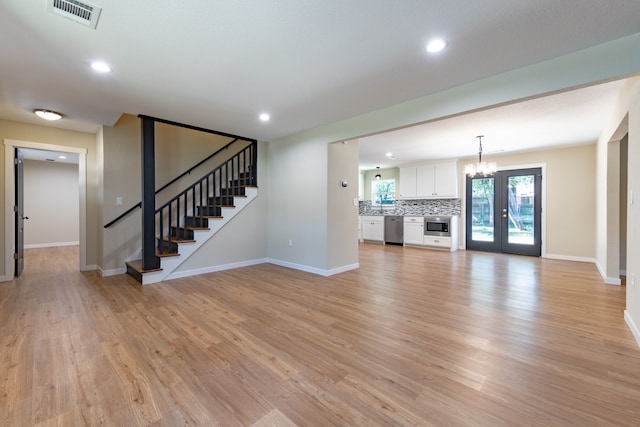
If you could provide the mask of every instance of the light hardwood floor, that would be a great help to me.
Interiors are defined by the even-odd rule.
[[[15,281],[0,284],[0,424],[4,426],[143,426],[215,425],[228,426],[531,426],[535,425],[640,426],[640,350],[623,320],[625,288],[605,285],[592,264],[464,251],[452,253],[380,245],[360,244],[360,269],[326,278],[267,264],[160,283],[143,287],[127,276],[100,278],[95,272],[78,273],[77,248],[27,249],[25,274]]]

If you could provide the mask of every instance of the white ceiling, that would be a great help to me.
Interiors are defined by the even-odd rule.
[[[614,102],[619,94],[624,80],[607,83],[467,114],[367,137],[360,139],[360,170],[367,170],[397,166],[426,159],[432,160],[458,158],[471,155],[478,156],[478,135],[482,135],[483,159],[498,161],[493,155],[510,152],[542,149],[552,147],[591,144],[596,142],[608,118]],[[387,157],[386,153],[393,153],[393,159]]]
[[[455,86],[640,32],[640,1],[558,0],[217,0],[90,0],[103,9],[95,30],[46,11],[46,0],[0,0],[0,59],[0,118],[31,123],[43,123],[30,112],[39,107],[63,112],[65,119],[47,125],[95,133],[102,125],[113,125],[122,113],[149,115],[267,141],[444,90]],[[525,131],[516,129],[515,121],[531,122],[523,115],[509,124],[510,134],[500,136],[496,129],[505,129],[504,121],[488,127],[489,117],[479,119],[467,132],[446,138],[432,136],[411,139],[436,142],[431,157],[473,155],[477,150],[475,135],[485,133],[487,152],[532,137],[538,144],[549,143],[544,122]],[[447,37],[449,49],[433,57],[425,53],[424,44],[433,36]],[[95,58],[109,62],[114,72],[99,76],[88,67]],[[577,135],[568,131],[570,140],[556,140],[552,143],[573,144],[592,137],[593,133]],[[270,113],[273,119],[266,124],[256,119],[261,111]],[[578,119],[562,116],[565,130]],[[522,107],[514,106],[509,113],[514,119]],[[397,150],[400,158],[408,156],[408,151]]]

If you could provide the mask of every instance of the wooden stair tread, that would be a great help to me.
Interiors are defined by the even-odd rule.
[[[208,227],[204,227],[188,226],[186,227],[182,226],[178,227],[172,226],[173,229],[178,230],[186,230],[190,231],[195,230],[210,230],[210,228]]]
[[[164,242],[181,243],[193,243],[197,241],[193,239],[181,239],[173,238],[169,239],[168,237],[163,237],[162,241]]]
[[[156,256],[160,257],[158,258],[171,257],[180,256],[180,253],[168,252],[164,252],[156,251]]]
[[[132,260],[134,261],[130,261],[126,262],[126,265],[130,267],[136,271],[143,274],[146,273],[158,271],[161,271],[162,269],[161,267],[159,268],[147,270],[143,270],[142,265],[142,260]]]

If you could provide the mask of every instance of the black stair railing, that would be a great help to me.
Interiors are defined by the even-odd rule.
[[[177,253],[177,242],[193,240],[193,228],[204,228],[205,221],[198,220],[203,218],[220,216],[221,209],[224,205],[229,205],[234,195],[244,195],[244,187],[257,185],[257,143],[255,141],[228,159],[161,206],[155,211],[156,223],[156,234],[158,241],[158,251],[160,255],[165,254]],[[189,217],[193,221],[186,221]]]
[[[234,138],[228,143],[189,168],[155,191],[156,197],[161,192],[182,178],[190,174],[197,168],[201,166],[222,152],[230,148],[234,144],[239,141],[239,138]],[[110,228],[134,211],[140,208],[143,202],[139,202],[127,210],[111,221],[104,225],[104,228]]]

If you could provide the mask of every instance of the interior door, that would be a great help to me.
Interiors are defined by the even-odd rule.
[[[479,176],[467,178],[466,211],[466,247],[470,250],[479,250],[536,256],[541,256],[541,168],[532,168],[519,170],[499,171],[494,175],[487,177]]]
[[[15,260],[15,277],[19,277],[22,272],[24,267],[24,220],[28,218],[24,218],[23,187],[23,154],[19,148],[15,148],[14,172],[15,178],[15,204],[14,208],[15,216],[15,252],[14,256]]]

